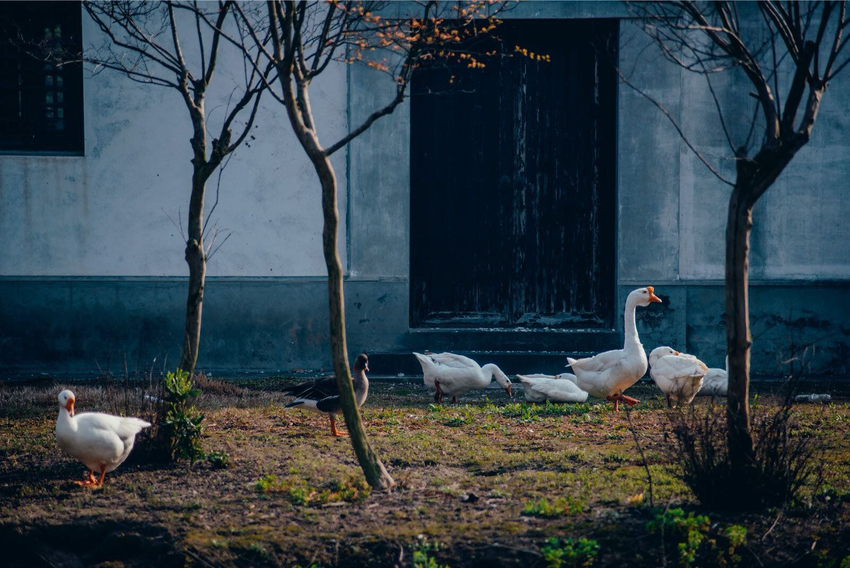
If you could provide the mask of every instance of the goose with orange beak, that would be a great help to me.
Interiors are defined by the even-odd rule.
[[[59,447],[67,454],[83,463],[88,469],[86,480],[74,482],[85,487],[99,487],[103,485],[106,473],[113,471],[126,460],[133,448],[136,435],[143,429],[152,425],[141,419],[129,417],[120,417],[102,413],[86,413],[76,414],[74,409],[75,395],[69,390],[64,390],[57,395],[60,408],[56,426],[55,435]],[[97,479],[95,473],[100,474]]]
[[[575,382],[579,388],[593,396],[614,402],[614,411],[619,411],[619,405],[621,401],[630,406],[637,404],[639,400],[623,395],[624,391],[636,383],[646,373],[648,364],[647,357],[639,338],[635,320],[636,307],[646,307],[653,303],[662,303],[661,299],[656,296],[652,285],[632,291],[627,297],[624,316],[624,330],[625,340],[623,349],[604,352],[588,358],[578,359],[566,358],[575,376]]]

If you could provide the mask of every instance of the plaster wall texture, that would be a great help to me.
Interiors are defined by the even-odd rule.
[[[127,358],[140,370],[155,357],[177,359],[185,298],[184,245],[170,219],[186,213],[189,195],[191,125],[177,93],[132,83],[105,71],[86,79],[86,153],[83,157],[0,156],[0,371],[89,370]],[[222,175],[220,203],[212,220],[235,234],[210,262],[200,360],[200,368],[282,370],[329,368],[325,271],[322,255],[319,189],[314,172],[287,126],[282,106],[266,98],[251,146],[239,149]],[[696,353],[712,365],[721,365],[724,346],[723,260],[726,207],[730,189],[706,170],[659,111],[641,95],[621,83],[618,106],[618,306],[635,286],[654,285],[666,304],[639,312],[639,327],[645,347],[667,344]],[[841,221],[850,217],[850,117],[850,72],[830,84],[812,139],[756,207],[752,247],[751,310],[756,341],[753,358],[757,373],[775,374],[791,342],[816,344],[815,371],[829,373],[850,373],[850,227]],[[403,105],[333,157],[340,185],[341,251],[347,271],[346,302],[350,352],[397,353],[434,346],[459,350],[479,348],[484,340],[472,333],[427,334],[409,327],[410,126],[408,105]],[[662,60],[643,34],[629,19],[621,20],[620,67],[632,82],[663,105],[699,150],[728,177],[734,170],[706,81]],[[312,102],[326,143],[337,139],[393,95],[393,84],[382,75],[360,66],[332,67],[314,86]],[[621,3],[523,2],[505,17],[628,17]],[[719,74],[712,79],[734,137],[746,131],[753,108],[746,84],[733,74]],[[225,104],[238,77],[233,52],[222,59],[218,86],[210,96],[208,109]],[[612,348],[621,340],[611,332],[596,344],[565,333],[545,340],[547,352],[573,352],[583,345]],[[84,19],[85,40],[93,40],[98,32]],[[519,349],[510,338],[498,341],[499,349]],[[405,5],[393,3],[388,9],[402,13]],[[623,327],[618,311],[615,332]]]
[[[184,226],[191,188],[192,124],[182,99],[177,90],[134,83],[107,69],[93,75],[91,66],[85,70],[85,156],[73,157],[0,155],[0,229],[0,276],[183,276],[188,273],[183,257],[184,243],[175,224]],[[316,276],[326,274],[321,252],[321,202],[317,176],[289,127],[283,106],[266,96],[249,142],[236,151],[221,174],[220,201],[209,224],[234,233],[209,264],[209,276]],[[347,65],[333,65],[316,81],[311,92],[320,132],[331,142],[347,133]],[[242,62],[235,50],[224,44],[206,104],[211,132],[218,132],[227,107],[241,83]],[[99,45],[103,39],[91,20],[83,14],[83,46]],[[345,154],[341,151],[333,160],[342,189],[347,186]],[[209,214],[215,201],[218,176],[214,174],[207,186],[206,210]],[[183,22],[184,50],[191,57],[193,22]],[[341,208],[345,209],[345,191],[341,192]],[[340,230],[345,234],[345,216]]]

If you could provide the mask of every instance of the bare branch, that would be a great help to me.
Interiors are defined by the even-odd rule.
[[[614,67],[621,81],[643,97],[661,111],[674,127],[687,146],[706,167],[710,172],[722,182],[730,186],[734,186],[734,183],[730,181],[720,174],[693,145],[686,136],[677,122],[667,110],[656,100],[641,89],[635,86],[630,80],[625,77],[619,69]]]
[[[403,102],[405,96],[406,84],[401,84],[397,86],[396,95],[390,103],[381,109],[372,113],[362,124],[340,140],[325,150],[325,155],[329,156],[348,144],[352,140],[370,128],[374,122],[384,116],[391,114],[400,103]]]

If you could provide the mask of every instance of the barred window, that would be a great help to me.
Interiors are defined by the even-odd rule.
[[[77,2],[0,2],[0,153],[28,153],[81,154],[84,148],[83,95],[82,65],[78,62],[47,62],[36,54],[46,49],[78,54],[81,50],[81,4]]]

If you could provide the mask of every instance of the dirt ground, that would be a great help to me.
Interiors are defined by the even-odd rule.
[[[368,492],[347,439],[332,439],[324,416],[283,408],[287,399],[278,391],[288,380],[267,379],[207,390],[197,401],[205,416],[204,449],[227,452],[231,467],[218,470],[206,459],[191,467],[150,462],[142,437],[129,461],[107,477],[102,490],[81,489],[69,481],[82,478],[83,466],[64,455],[55,444],[56,394],[64,387],[76,391],[78,412],[94,410],[142,415],[150,410],[143,384],[7,384],[0,387],[0,566],[476,566],[683,565],[688,537],[652,530],[650,523],[663,510],[705,515],[702,547],[691,565],[738,564],[742,566],[850,566],[850,410],[846,393],[826,405],[797,406],[798,435],[814,437],[826,450],[821,469],[828,485],[807,488],[803,500],[782,511],[732,516],[703,511],[679,478],[672,458],[668,419],[655,386],[640,384],[628,392],[642,401],[630,414],[652,474],[654,507],[650,507],[646,473],[624,412],[615,415],[604,400],[572,405],[529,405],[494,389],[462,397],[460,405],[433,406],[431,394],[417,383],[373,383],[363,414],[373,443],[398,485],[389,493]],[[756,385],[756,405],[768,410],[776,402],[771,385]],[[746,529],[744,541],[727,554],[734,530]],[[582,556],[581,546],[596,550]]]

